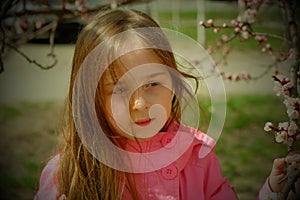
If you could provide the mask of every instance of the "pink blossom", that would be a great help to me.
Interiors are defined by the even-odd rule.
[[[244,39],[248,39],[250,36],[249,32],[247,31],[243,31],[241,34],[241,35]]]
[[[288,115],[291,119],[299,119],[299,110],[300,102],[299,98],[286,97],[286,98],[283,103],[284,103],[287,109],[287,113]]]
[[[281,81],[282,84],[286,84],[286,83],[290,82],[289,78],[288,78],[284,76]]]
[[[246,1],[242,0],[238,0],[238,4],[240,8],[245,8],[246,6]]]
[[[288,137],[285,142],[287,142],[285,143],[289,146],[292,146],[295,140],[291,137]]]
[[[231,80],[232,80],[232,74],[230,73],[226,73],[225,76],[226,79]]]
[[[288,90],[292,88],[293,86],[291,82],[289,80],[287,83],[282,86],[284,90]]]
[[[240,28],[239,27],[235,27],[234,30],[237,34],[240,30]]]
[[[245,31],[247,31],[248,27],[246,26],[242,26],[242,30]]]
[[[280,96],[282,91],[282,85],[278,82],[274,82],[274,85],[273,90],[276,94],[276,96]]]
[[[222,35],[222,40],[225,42],[229,40],[229,36],[225,34]]]
[[[208,53],[210,54],[214,52],[214,47],[211,45],[210,44],[207,48]]]
[[[271,122],[267,122],[264,127],[264,130],[268,132],[273,130],[274,126],[275,125]]]
[[[299,112],[293,109],[289,108],[288,107],[287,112],[288,116],[293,119],[299,119]]]
[[[261,43],[267,41],[267,38],[263,36],[257,35],[255,36],[255,40],[259,41]]]
[[[240,78],[239,74],[233,74],[232,76],[232,80],[235,81],[239,81],[240,79]]]
[[[289,126],[289,122],[282,122],[278,124],[278,128],[281,130],[287,130]]]
[[[36,29],[38,29],[42,27],[46,22],[45,19],[41,18],[39,18],[35,21],[35,25]]]
[[[289,98],[286,98],[283,102],[286,107],[289,107],[290,105],[290,103]]]
[[[214,33],[218,33],[220,30],[220,28],[215,28],[214,31]]]
[[[255,20],[257,16],[257,10],[255,9],[249,9],[245,11],[244,15],[245,17],[245,21],[251,23],[253,23]]]
[[[284,104],[288,107],[292,107],[296,106],[300,104],[300,99],[298,98],[288,97],[284,100]]]
[[[237,20],[231,20],[231,24],[234,26],[237,26],[238,24]]]
[[[295,135],[297,132],[298,128],[297,124],[293,121],[291,121],[289,126],[288,129],[288,135],[291,136]]]
[[[209,19],[208,18],[207,23],[209,26],[213,26],[214,21],[212,20],[214,19]]]
[[[279,143],[285,142],[287,139],[287,132],[285,131],[279,131],[275,136],[276,142]]]
[[[250,74],[246,72],[242,72],[241,74],[244,80],[246,81],[250,81],[251,79],[251,75]]]
[[[204,21],[200,21],[199,24],[200,26],[204,26],[205,28],[205,22]]]

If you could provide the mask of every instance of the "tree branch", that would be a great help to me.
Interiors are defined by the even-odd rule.
[[[284,19],[286,29],[286,33],[285,37],[291,42],[287,46],[292,49],[292,64],[290,67],[290,77],[291,83],[293,87],[291,89],[291,97],[298,98],[298,77],[300,61],[300,41],[299,34],[297,29],[297,25],[295,15],[295,11],[293,5],[296,2],[292,0],[282,0],[282,7],[284,15],[283,17]],[[290,193],[294,187],[295,183],[300,175],[300,171],[299,168],[296,168],[292,166],[288,166],[287,168],[287,172],[288,182],[285,186],[281,194],[280,195],[280,199],[284,200],[287,199]],[[288,145],[288,152],[293,150],[294,143],[290,145]],[[297,123],[297,120],[293,119],[289,120],[294,121]]]
[[[20,39],[16,42],[16,46],[22,45],[27,43],[29,41],[33,39],[37,36],[42,34],[52,29],[54,25],[58,23],[57,19],[56,21],[51,22],[51,23],[46,25],[34,32],[32,32],[21,39]]]
[[[20,17],[25,15],[29,16],[38,15],[47,15],[66,16],[62,19],[66,19],[78,16],[82,14],[86,14],[93,13],[97,12],[101,10],[105,10],[110,8],[110,5],[108,4],[104,4],[106,5],[102,5],[92,8],[86,9],[82,11],[80,11],[77,9],[76,8],[72,9],[60,9],[48,8],[36,10],[28,10],[28,9],[16,12],[10,12],[5,15],[4,15],[2,19],[4,19],[12,17]]]
[[[47,70],[53,68],[57,63],[57,59],[55,55],[56,54],[52,54],[50,52],[47,56],[51,57],[52,59],[53,57],[53,63],[49,65],[45,66],[41,64],[36,61],[31,59],[24,53],[16,47],[10,44],[5,44],[8,46],[18,53],[22,56],[30,63],[34,64],[40,68],[40,69]]]
[[[300,43],[299,34],[297,29],[297,25],[295,15],[295,11],[293,8],[293,0],[285,0],[281,3],[283,3],[283,8],[285,11],[285,15],[287,20],[287,24],[288,38],[290,38],[291,42],[291,47],[293,51],[293,63],[290,70],[291,80],[293,87],[292,95],[295,97],[298,97],[298,93],[297,88],[298,84],[297,83],[297,75],[299,71],[300,59]]]

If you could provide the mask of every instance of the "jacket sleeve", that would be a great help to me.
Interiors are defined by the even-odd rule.
[[[271,189],[269,185],[269,177],[268,177],[260,191],[257,200],[267,200],[271,199],[272,200],[276,200],[278,199],[277,194],[278,193],[274,193]]]
[[[57,169],[59,161],[59,155],[57,155],[51,159],[46,165],[42,171],[40,178],[39,187],[38,191],[35,196],[34,199],[35,200],[55,200],[59,198],[58,182],[56,174],[57,174]]]

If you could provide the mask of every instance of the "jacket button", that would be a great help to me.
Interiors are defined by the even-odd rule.
[[[172,143],[172,145],[169,145],[175,136],[176,135],[169,133],[167,133],[162,137],[161,142],[162,146],[168,148],[169,148],[173,147],[175,143]]]
[[[161,172],[163,177],[168,180],[172,180],[173,179],[177,176],[178,172],[178,170],[176,166],[174,165],[170,165],[165,168],[163,168]]]

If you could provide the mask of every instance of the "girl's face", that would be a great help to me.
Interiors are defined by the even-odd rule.
[[[164,66],[157,55],[153,51],[144,49],[142,50],[137,50],[123,56],[121,56],[113,66],[105,71],[102,78],[102,82],[104,90],[104,103],[108,118],[108,123],[113,126],[115,130],[117,130],[119,134],[129,138],[135,138],[139,140],[144,140],[153,136],[159,132],[169,118],[171,114],[173,93],[172,90],[172,80],[169,72],[167,69],[168,66]]]

